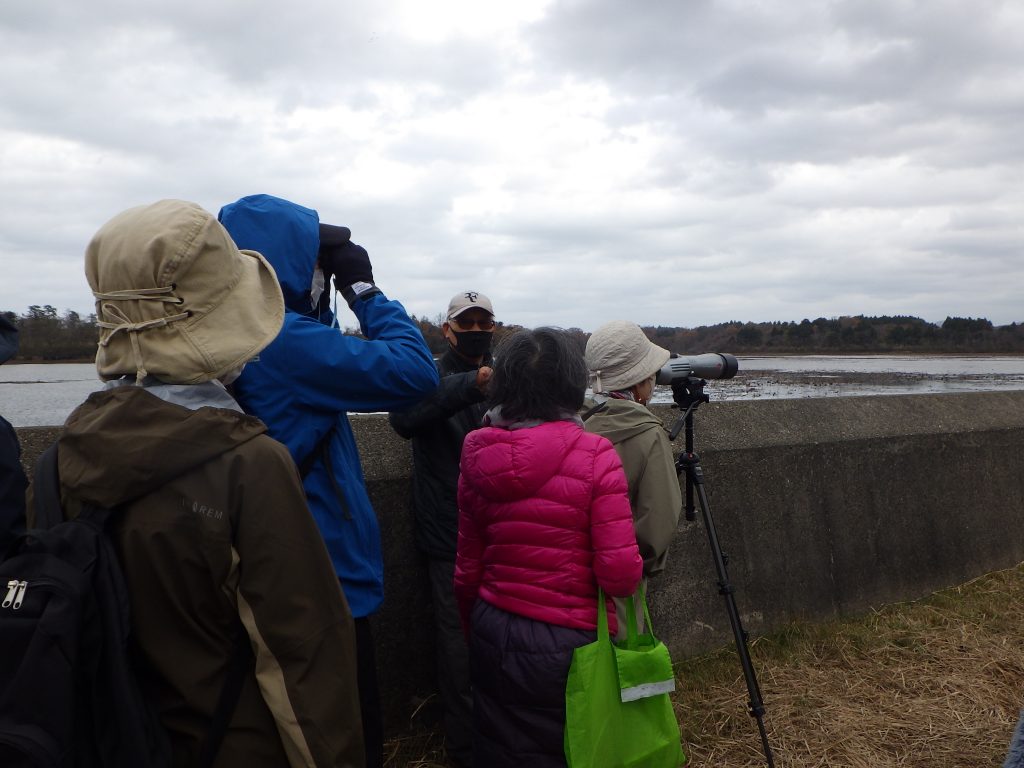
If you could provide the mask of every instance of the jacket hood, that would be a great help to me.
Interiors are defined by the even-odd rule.
[[[94,393],[72,413],[59,440],[58,460],[62,486],[69,495],[84,502],[112,507],[151,492],[184,473],[264,433],[267,428],[258,419],[225,409],[205,407],[194,410],[165,402],[140,387],[127,386]]]
[[[564,460],[583,431],[576,423],[567,421],[544,423],[534,427],[512,430],[494,427],[486,427],[470,433],[465,440],[461,469],[466,478],[481,495],[492,501],[511,501],[533,496],[545,483],[558,474]]]
[[[259,252],[274,268],[283,293],[286,309],[305,315],[311,312],[310,289],[319,251],[319,217],[316,211],[283,199],[264,194],[246,196],[220,209],[218,218],[239,248]]]
[[[644,406],[634,401],[611,398],[604,401],[606,407],[586,419],[586,430],[600,434],[615,445],[652,429],[664,429],[663,422]],[[597,401],[589,400],[583,406],[583,413],[597,405]]]

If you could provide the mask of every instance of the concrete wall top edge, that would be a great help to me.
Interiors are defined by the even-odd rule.
[[[694,448],[698,453],[729,450],[867,440],[901,436],[941,433],[963,433],[1024,428],[1024,391],[943,394],[712,402],[700,405],[694,416]],[[392,431],[384,414],[362,414],[352,422],[367,480],[408,479],[411,466],[411,445]],[[18,428],[27,464],[59,433],[59,427]],[[669,429],[680,415],[678,410],[666,405],[655,405],[651,409],[663,419]],[[678,451],[685,445],[682,431],[674,444]]]
[[[923,434],[985,432],[994,430],[1024,428],[1024,391],[778,400],[713,402],[699,406],[694,418],[695,451],[722,450],[864,440]],[[678,411],[666,406],[653,406],[669,428],[678,417]],[[683,437],[681,433],[676,442],[677,447],[683,448]]]

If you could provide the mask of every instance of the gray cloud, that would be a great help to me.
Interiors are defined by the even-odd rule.
[[[1018,287],[1024,283],[1024,146],[1016,134],[1024,113],[1022,13],[1012,2],[729,2],[647,3],[633,7],[609,0],[554,0],[484,33],[470,24],[471,5],[438,6],[417,20],[401,14],[399,3],[213,3],[188,0],[159,8],[121,0],[76,4],[40,0],[3,9],[0,22],[0,203],[0,310],[41,303],[88,312],[92,302],[81,273],[81,255],[91,234],[119,209],[165,197],[192,199],[212,210],[243,195],[265,191],[316,207],[325,220],[348,224],[370,251],[380,283],[416,314],[434,317],[453,292],[470,286],[489,294],[506,321],[593,328],[614,315],[656,325],[698,325],[730,320],[787,320],[854,313],[986,316],[998,323],[1022,320]]]

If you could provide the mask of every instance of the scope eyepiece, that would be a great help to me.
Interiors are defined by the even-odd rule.
[[[656,376],[656,384],[666,384],[670,385],[683,379],[692,378],[715,379],[727,379],[735,376],[739,368],[738,361],[735,356],[725,353],[707,353],[694,356],[684,356],[673,353],[670,359],[658,372]]]

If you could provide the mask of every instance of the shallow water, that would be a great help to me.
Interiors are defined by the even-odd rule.
[[[1024,390],[1024,356],[867,355],[863,356],[791,356],[739,358],[739,371],[734,379],[709,381],[705,391],[714,400],[787,399],[818,397],[942,393],[974,391]],[[671,403],[671,391],[666,387],[659,387],[652,402]]]
[[[91,364],[7,364],[0,367],[0,414],[16,427],[29,426],[48,426],[62,424],[71,411],[92,392],[103,387],[97,376],[95,366]]]
[[[885,395],[998,390],[1024,390],[1024,356],[948,356],[867,355],[863,356],[804,356],[739,358],[739,374],[734,379],[709,381],[705,391],[713,401],[875,395]],[[8,364],[0,367],[0,414],[16,426],[45,426],[62,424],[70,412],[92,392],[102,387],[92,364]],[[673,401],[669,387],[658,387],[652,402],[667,403]]]

